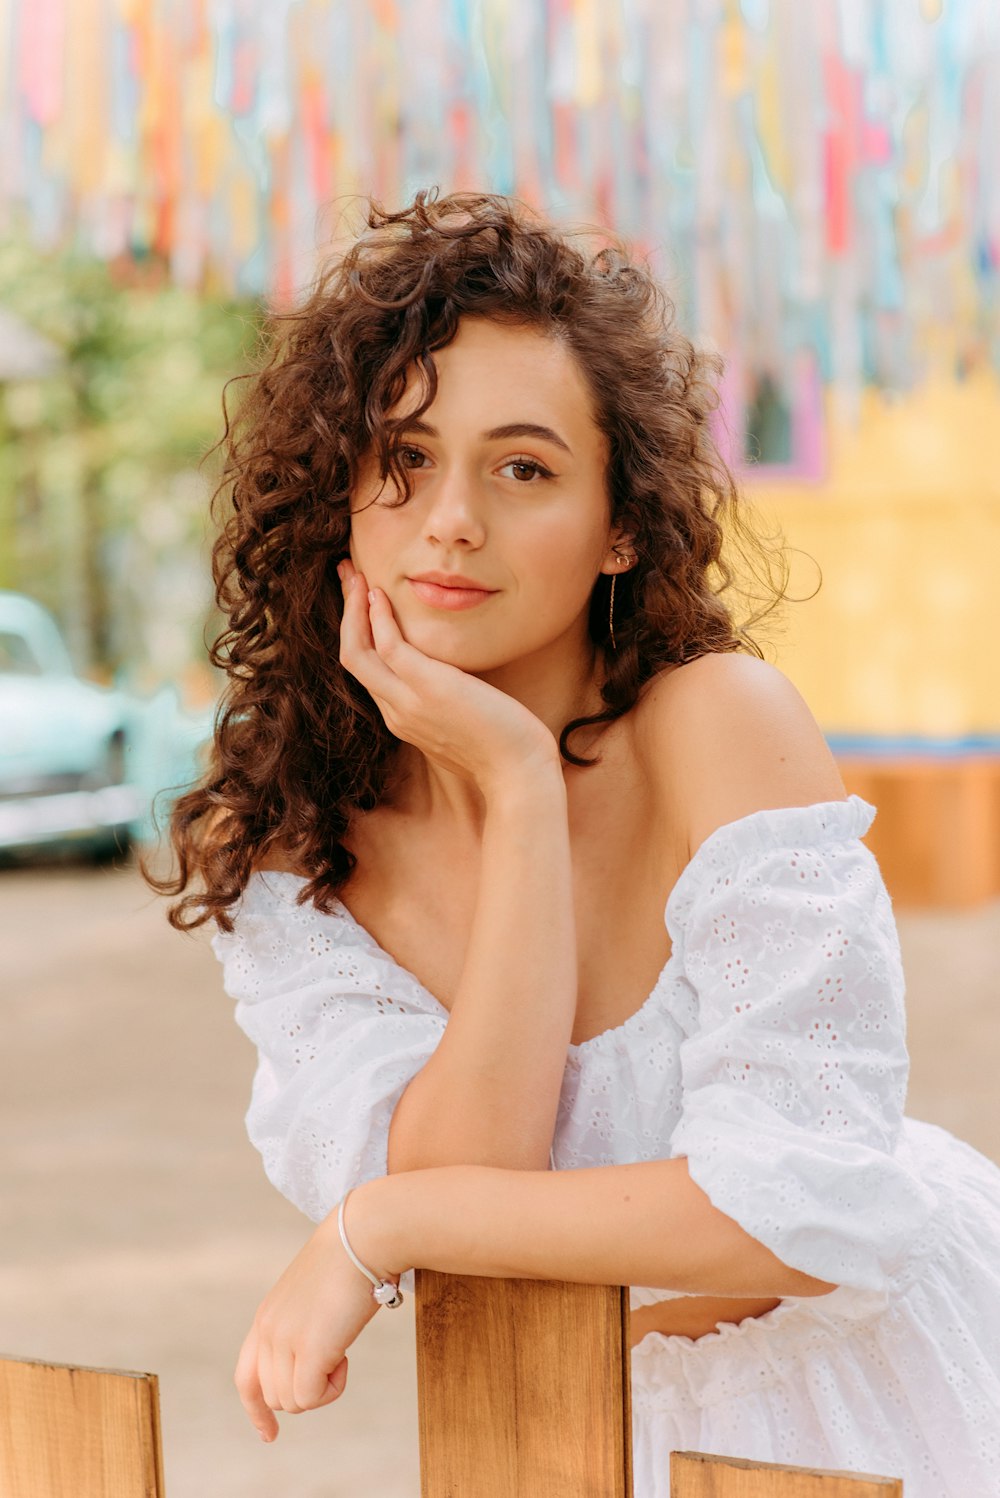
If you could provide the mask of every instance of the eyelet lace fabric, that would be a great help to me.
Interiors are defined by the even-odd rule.
[[[668,914],[686,980],[697,997],[697,1023],[678,1049],[683,1105],[671,1142],[671,1154],[687,1156],[691,1174],[713,1202],[786,1262],[823,1279],[864,1290],[882,1291],[935,1211],[936,1199],[916,1175],[900,1142],[908,1069],[905,1041],[904,980],[892,907],[874,857],[859,839],[875,812],[856,797],[853,802],[761,813],[719,830],[672,900]]]
[[[849,800],[758,812],[719,829],[702,844],[672,890],[665,915],[673,953],[648,999],[625,1024],[568,1049],[552,1156],[556,1169],[682,1156],[711,1201],[788,1264],[839,1286],[823,1298],[786,1300],[774,1311],[697,1339],[649,1334],[633,1353],[635,1498],[668,1498],[671,1448],[904,1476],[907,1498],[983,1498],[1000,1492],[1000,1170],[950,1135],[903,1117],[907,1072],[903,975],[891,904],[875,859],[862,842],[875,809],[854,795]],[[389,1124],[397,1101],[444,1033],[448,1012],[341,908],[330,916],[296,903],[298,876],[267,873],[251,880],[235,918],[235,932],[213,938],[239,1022],[260,1054],[246,1126],[273,1184],[315,1221],[325,1217],[348,1188],[385,1173]],[[632,1287],[633,1306],[669,1297],[670,1289]]]
[[[225,989],[236,1002],[235,1019],[257,1048],[258,1061],[246,1123],[250,1139],[261,1155],[267,1176],[279,1191],[315,1222],[324,1218],[351,1187],[387,1173],[388,1132],[394,1110],[406,1086],[434,1051],[444,1031],[448,1013],[367,936],[345,910],[329,915],[295,901],[303,880],[289,873],[256,874],[245,891],[233,932],[214,935],[211,945],[224,966]]]

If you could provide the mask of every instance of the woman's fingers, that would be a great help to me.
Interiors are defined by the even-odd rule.
[[[327,1395],[324,1399],[324,1404],[332,1399],[340,1396],[343,1392],[346,1385],[348,1374],[348,1359],[346,1354],[329,1375],[328,1380],[330,1387]]]
[[[342,1395],[347,1382],[348,1360],[345,1354],[330,1373],[324,1367],[321,1349],[304,1349],[297,1354],[272,1348],[266,1340],[262,1341],[255,1327],[247,1337],[240,1352],[234,1378],[241,1402],[251,1422],[265,1441],[273,1441],[280,1432],[275,1410],[291,1413],[299,1413],[329,1405]]]
[[[324,1407],[340,1397],[343,1393],[346,1386],[348,1374],[348,1360],[346,1355],[337,1366],[328,1376],[326,1389],[316,1404],[316,1408]]]
[[[244,1343],[240,1353],[234,1378],[241,1402],[250,1420],[263,1440],[270,1442],[277,1438],[279,1429],[276,1417],[264,1396],[260,1382],[258,1366],[258,1350],[256,1333],[251,1331]]]
[[[359,574],[347,569],[343,562],[338,569],[341,579],[344,604],[340,635],[341,661],[349,665],[348,656],[359,657],[368,652],[372,652],[374,648],[369,625],[365,585]]]
[[[292,1414],[301,1413],[304,1408],[309,1407],[298,1400],[295,1389],[297,1361],[290,1346],[282,1344],[272,1348],[272,1377],[278,1404],[271,1406]]]
[[[258,1336],[257,1345],[257,1375],[263,1400],[274,1413],[283,1407],[274,1372],[271,1349],[267,1340]]]
[[[293,1391],[297,1409],[302,1410],[321,1408],[333,1402],[342,1394],[347,1381],[348,1363],[347,1356],[343,1357],[332,1372],[327,1372],[319,1357],[300,1353],[295,1360]]]
[[[380,588],[367,592],[369,626],[374,647],[380,659],[398,676],[402,672],[411,680],[415,675],[419,684],[420,669],[427,659],[405,640],[395,619],[391,604],[386,594]]]
[[[406,642],[397,624],[390,601],[381,589],[369,589],[365,577],[348,563],[341,563],[338,571],[343,583],[345,598],[344,621],[342,625],[342,647],[344,642],[344,623],[347,627],[349,649],[361,656],[374,652],[376,658],[394,668],[394,659],[419,671],[426,658]],[[340,657],[344,660],[343,648]]]
[[[340,662],[378,701],[391,691],[395,680],[394,675],[376,650],[371,625],[366,583],[363,575],[348,569],[351,564],[340,564],[345,598],[341,627]]]
[[[390,731],[396,732],[407,722],[415,705],[413,693],[426,697],[426,674],[430,663],[421,653],[406,642],[397,624],[388,597],[380,590],[368,590],[363,574],[353,572],[345,575],[346,599],[341,631],[340,663],[371,693]]]

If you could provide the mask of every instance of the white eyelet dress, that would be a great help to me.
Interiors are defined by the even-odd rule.
[[[839,1286],[826,1297],[785,1300],[771,1312],[692,1340],[652,1332],[633,1351],[634,1498],[668,1498],[670,1450],[683,1449],[904,1477],[906,1498],[990,1498],[1000,1494],[1000,1170],[945,1131],[902,1117],[907,1075],[902,969],[891,904],[874,857],[861,841],[876,811],[853,795],[845,801],[757,812],[714,831],[681,874],[665,910],[673,954],[647,1001],[625,1024],[569,1049],[552,1154],[557,1169],[681,1157],[713,1203],[788,1264]],[[246,1126],[273,1184],[315,1221],[327,1215],[349,1187],[385,1173],[389,1122],[405,1086],[435,1050],[448,1012],[340,907],[329,916],[295,903],[302,881],[295,875],[254,876],[235,915],[235,932],[213,938],[239,1023],[260,1052]],[[670,1291],[633,1287],[632,1305],[668,1298]]]

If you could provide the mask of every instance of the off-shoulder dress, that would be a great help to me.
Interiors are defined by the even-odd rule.
[[[784,1299],[773,1311],[697,1338],[649,1333],[632,1352],[635,1498],[668,1498],[668,1452],[685,1449],[904,1477],[907,1498],[985,1498],[1000,1494],[1000,1169],[944,1130],[903,1117],[907,1073],[903,974],[891,903],[874,856],[862,841],[876,809],[855,795],[846,800],[757,812],[719,828],[702,843],[672,890],[665,914],[672,954],[647,1000],[628,1021],[568,1050],[551,1162],[558,1170],[683,1156],[710,1200],[789,1265],[839,1286],[823,1298]],[[325,1217],[349,1188],[386,1172],[388,1126],[403,1089],[437,1047],[448,1012],[340,906],[330,915],[297,904],[298,875],[255,874],[235,915],[235,931],[213,938],[237,1019],[260,1053],[246,1125],[273,1184],[314,1221]],[[633,1287],[633,1306],[669,1298],[670,1291]]]

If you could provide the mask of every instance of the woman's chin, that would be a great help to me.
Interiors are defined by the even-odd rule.
[[[507,651],[491,651],[475,647],[470,644],[464,646],[443,644],[439,642],[429,642],[425,645],[414,642],[423,654],[429,658],[457,668],[469,674],[480,675],[497,670],[512,663]]]
[[[465,631],[459,626],[431,621],[401,618],[397,615],[400,630],[407,642],[429,658],[453,666],[470,674],[482,674],[511,664],[513,658],[509,645],[477,638],[475,630]]]

